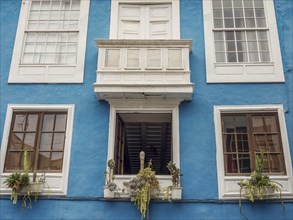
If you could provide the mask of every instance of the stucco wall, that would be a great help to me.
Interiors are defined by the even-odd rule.
[[[94,39],[107,39],[109,35],[110,11],[110,0],[91,0],[88,30],[84,82],[83,84],[8,84],[7,82],[21,3],[21,0],[0,0],[1,10],[1,42],[1,73],[0,137],[2,137],[7,104],[56,104],[60,103],[75,104],[75,112],[68,191],[68,197],[63,199],[55,197],[43,198],[33,204],[33,210],[22,210],[20,201],[17,205],[12,205],[8,198],[2,196],[0,200],[0,209],[1,219],[67,219],[140,219],[139,213],[130,202],[124,201],[107,202],[102,200],[104,180],[103,176],[106,165],[109,116],[109,105],[105,102],[96,100],[92,85],[96,81],[97,50]],[[283,104],[286,110],[286,121],[291,153],[293,156],[292,135],[293,131],[292,104],[293,84],[292,34],[293,30],[292,23],[293,0],[275,0],[275,4],[286,83],[256,84],[206,84],[204,46],[202,4],[201,0],[181,0],[180,6],[181,20],[181,39],[193,39],[192,51],[190,55],[191,75],[191,81],[196,84],[192,102],[185,102],[180,105],[180,155],[181,167],[184,174],[182,178],[183,192],[183,199],[180,203],[152,202],[150,214],[152,219],[241,219],[237,202],[223,202],[218,200],[218,195],[213,105],[220,105]],[[244,213],[251,219],[292,219],[293,207],[292,202],[286,202],[284,216],[280,202],[263,202],[252,205],[248,203],[243,205]]]

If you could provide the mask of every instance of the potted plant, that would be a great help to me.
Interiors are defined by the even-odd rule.
[[[169,186],[168,189],[169,190],[171,191],[171,197],[174,201],[175,200],[181,199],[182,195],[182,187],[180,185],[180,176],[182,176],[181,170],[178,168],[177,168],[176,164],[171,161],[167,164],[167,167],[172,177],[172,186]]]
[[[106,186],[105,184],[104,189],[104,198],[114,198],[114,193],[117,187],[117,185],[113,182],[115,177],[114,176],[113,171],[115,167],[115,160],[113,159],[110,160],[109,159],[107,163],[108,171],[105,171]]]
[[[159,183],[156,177],[155,170],[154,172],[151,168],[151,163],[150,161],[148,167],[144,168],[141,168],[138,174],[133,179],[128,182],[124,182],[123,184],[128,187],[129,192],[131,197],[131,201],[133,201],[135,205],[139,210],[142,215],[143,218],[145,218],[148,210],[151,198],[156,196],[159,191]]]
[[[27,149],[25,149],[24,154],[23,166],[24,168],[24,173],[16,172],[15,172],[11,174],[6,178],[4,182],[8,188],[12,189],[11,194],[11,199],[13,203],[13,204],[17,204],[18,196],[23,196],[22,201],[22,206],[31,208],[32,207],[31,202],[31,196],[34,196],[35,200],[37,199],[38,195],[42,192],[44,183],[45,183],[45,174],[44,174],[40,177],[38,181],[36,181],[37,172],[36,174],[36,171],[33,175],[33,182],[30,182],[29,173],[29,162]],[[27,201],[29,201],[29,205],[27,207]]]
[[[265,196],[265,198],[269,198],[269,196],[276,196],[277,198],[281,198],[281,189],[282,185],[278,183],[271,180],[270,179],[268,175],[264,175],[263,172],[263,153],[261,153],[261,156],[257,155],[256,158],[256,170],[251,173],[250,178],[245,180],[241,180],[238,184],[240,187],[239,205],[241,214],[247,219],[245,215],[243,213],[241,204],[242,194],[243,190],[245,195],[252,203],[257,199],[262,200]],[[283,207],[284,209],[283,200],[282,202]]]

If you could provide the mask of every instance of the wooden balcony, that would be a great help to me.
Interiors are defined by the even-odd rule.
[[[191,100],[194,86],[190,81],[189,53],[191,52],[191,40],[97,40],[96,43],[99,49],[98,54],[97,79],[94,85],[94,90],[99,100],[116,99],[172,99]]]

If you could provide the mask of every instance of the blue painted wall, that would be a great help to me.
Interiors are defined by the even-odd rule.
[[[91,0],[88,30],[84,84],[8,84],[7,82],[21,3],[21,0],[0,0],[1,32],[0,46],[1,50],[0,115],[0,139],[2,137],[7,104],[54,104],[58,103],[75,104],[75,112],[68,191],[68,197],[64,198],[53,197],[49,198],[41,198],[38,202],[33,204],[33,210],[21,210],[21,204],[13,205],[7,198],[2,196],[0,200],[0,219],[7,219],[80,219],[123,219],[128,220],[141,218],[131,202],[125,201],[119,201],[111,202],[101,199],[103,192],[103,175],[106,163],[109,116],[109,105],[105,102],[96,99],[92,86],[96,79],[97,51],[95,44],[95,39],[108,38],[110,18],[110,0]],[[286,119],[291,155],[293,155],[293,113],[292,95],[293,91],[293,48],[292,44],[293,20],[293,0],[275,0],[275,5],[286,83],[264,84],[206,84],[203,25],[202,0],[181,0],[180,6],[181,20],[181,39],[193,39],[192,52],[190,56],[191,72],[191,80],[196,86],[192,101],[180,104],[180,145],[181,167],[184,173],[182,178],[183,192],[183,199],[180,203],[152,202],[150,215],[151,219],[242,219],[237,202],[223,202],[218,200],[215,138],[213,114],[213,105],[222,105],[283,104],[287,110]],[[247,203],[243,205],[244,211],[249,219],[293,219],[293,202],[286,202],[284,215],[282,215],[282,205],[277,202],[251,204]]]

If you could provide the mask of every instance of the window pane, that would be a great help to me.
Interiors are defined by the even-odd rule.
[[[228,62],[237,62],[236,53],[234,52],[235,53],[231,52],[230,52],[226,54],[228,55],[227,56]]]
[[[225,51],[224,42],[215,42],[215,47],[216,51]]]
[[[53,131],[54,121],[55,116],[53,114],[51,115],[44,115],[43,124],[42,132],[43,131]]]
[[[267,150],[266,143],[266,139],[265,135],[254,135],[256,151],[259,152],[267,152],[268,148]]]
[[[50,164],[50,170],[60,170],[62,169],[63,153],[54,153],[53,151]]]
[[[55,133],[54,136],[53,145],[52,149],[55,150],[63,150],[64,146],[65,134],[61,133]]]
[[[224,20],[225,24],[225,27],[228,28],[233,28],[234,26],[234,24],[233,19],[226,19]]]
[[[216,53],[216,61],[219,62],[226,62],[226,60],[225,53]]]
[[[246,21],[246,27],[250,28],[254,28],[256,26],[255,23],[255,19],[252,19],[248,18],[250,19],[245,19]]]
[[[249,149],[248,138],[247,134],[238,134],[237,137],[237,142],[238,152],[249,152]]]
[[[22,170],[23,165],[22,167],[23,162],[22,157],[22,152],[8,152],[5,164],[6,169],[9,170]]]
[[[269,152],[280,152],[282,151],[279,139],[279,135],[267,135],[268,149]]]
[[[233,116],[222,116],[223,126],[223,131],[226,133],[234,133],[234,123]]]
[[[27,118],[26,125],[27,128],[26,131],[36,131],[38,119],[38,115],[36,114],[29,114]]]
[[[248,61],[247,54],[248,53],[243,53],[239,52],[237,53],[238,55],[238,62],[247,62]]]
[[[227,173],[238,173],[237,157],[237,155],[235,154],[227,154],[229,155],[225,155],[226,174]]]
[[[224,32],[214,32],[215,41],[216,40],[224,40]]]
[[[25,134],[24,145],[24,149],[31,150],[33,150],[35,145],[35,141],[36,135],[35,133],[27,133]]]
[[[239,165],[240,173],[251,173],[250,162],[250,155],[248,154],[240,154],[239,157]]]
[[[214,0],[212,2],[213,4],[213,8],[221,8],[221,0]]]
[[[13,131],[25,131],[26,127],[26,114],[17,114],[15,117],[14,126]]]
[[[67,115],[63,114],[59,114],[55,116],[57,117],[56,118],[55,131],[65,131],[66,125],[66,121]]]
[[[36,169],[41,170],[49,170],[50,166],[49,168],[50,164],[50,153],[46,152],[40,152],[39,155],[38,168]]]
[[[278,129],[276,120],[276,116],[264,116],[265,126],[266,131],[269,132],[278,132]]]
[[[21,150],[22,148],[23,139],[24,135],[23,133],[13,133],[10,138],[9,148],[7,149],[12,150]]]
[[[234,41],[230,42],[232,41],[226,43],[226,47],[227,51],[236,51],[235,44],[235,42]]]
[[[53,137],[52,133],[44,133],[41,135],[40,150],[41,151],[46,151],[51,149],[52,141],[52,135]]]
[[[224,135],[223,137],[224,151],[229,152],[235,152],[233,153],[237,152],[236,147],[235,138],[234,134],[230,134],[228,135]]]
[[[251,52],[249,54],[249,58],[250,62],[258,62],[259,61],[258,54],[259,53],[255,53]]]
[[[256,132],[264,132],[264,128],[263,117],[261,116],[253,116],[252,119],[253,131]]]
[[[235,116],[236,132],[239,133],[247,133],[247,117],[245,116]]]

